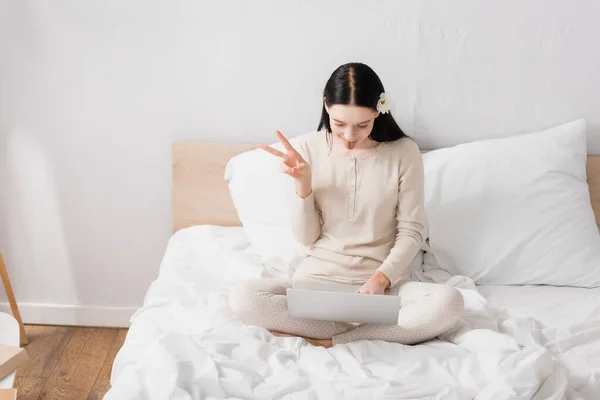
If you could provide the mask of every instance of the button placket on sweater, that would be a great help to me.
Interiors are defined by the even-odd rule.
[[[349,166],[350,190],[350,194],[348,202],[348,219],[353,220],[356,218],[356,201],[357,189],[358,171],[357,158],[352,158]]]

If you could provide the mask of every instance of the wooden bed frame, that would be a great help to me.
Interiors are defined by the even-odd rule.
[[[229,193],[228,184],[224,179],[225,166],[231,157],[257,147],[256,145],[242,144],[174,142],[172,146],[172,205],[173,227],[174,232],[186,227],[204,224],[227,226],[242,226]],[[600,225],[600,156],[589,156],[587,165],[588,181],[592,203],[595,212],[596,222]]]

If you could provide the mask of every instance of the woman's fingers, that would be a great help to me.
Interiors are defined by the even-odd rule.
[[[265,151],[273,155],[278,157],[283,158],[287,155],[286,154],[270,146],[266,145],[262,144],[264,145],[260,145],[260,148]]]
[[[376,294],[376,292],[370,288],[369,287],[361,286],[356,292],[356,293],[361,294]]]
[[[288,166],[285,162],[282,162],[280,167],[280,171],[294,178],[298,178],[302,177],[302,173],[299,171],[297,167],[292,167]]]
[[[272,154],[285,160],[286,164],[291,167],[297,166],[301,166],[306,167],[306,161],[302,157],[293,147],[284,135],[280,131],[276,131],[276,134],[280,141],[283,145],[287,152],[287,154],[280,151],[270,146],[266,145],[260,145],[260,148]]]
[[[294,177],[293,168],[290,167],[284,163],[281,163],[280,168],[280,170],[281,172],[291,176]]]
[[[278,138],[285,148],[289,153],[297,153],[293,147],[287,139],[281,132],[277,130],[275,133]]]

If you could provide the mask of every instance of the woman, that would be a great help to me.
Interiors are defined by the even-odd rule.
[[[233,288],[230,295],[231,308],[245,324],[260,326],[279,336],[300,336],[312,344],[326,347],[358,340],[382,340],[407,344],[419,343],[433,338],[448,330],[456,323],[464,307],[463,298],[458,290],[446,285],[407,281],[407,268],[419,251],[424,238],[424,183],[422,158],[418,146],[403,133],[389,112],[382,83],[374,71],[365,64],[351,63],[336,68],[325,86],[321,122],[316,133],[308,135],[294,148],[280,132],[275,133],[286,148],[284,153],[263,144],[264,150],[281,159],[281,171],[294,178],[297,196],[292,217],[293,232],[297,239],[307,247],[307,254],[294,273],[294,279],[311,279],[356,285],[360,294],[380,295],[390,286],[398,287],[401,304],[397,326],[367,324],[359,326],[334,322],[290,318],[287,313],[286,289],[292,286],[294,280],[258,280],[240,283]]]

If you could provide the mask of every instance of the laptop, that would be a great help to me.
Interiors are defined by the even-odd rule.
[[[400,308],[400,298],[397,294],[398,288],[387,289],[384,295],[362,294],[356,293],[360,286],[314,281],[299,280],[294,283],[293,287],[286,290],[287,296],[288,316],[295,318],[341,322],[392,325],[396,325]]]

